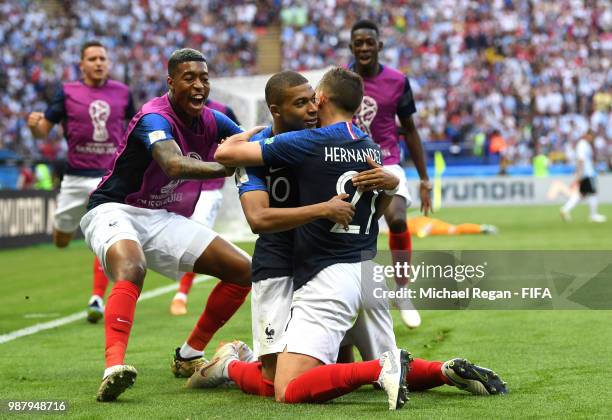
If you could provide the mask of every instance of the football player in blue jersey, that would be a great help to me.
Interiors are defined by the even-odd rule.
[[[283,338],[283,352],[279,354],[274,384],[276,400],[287,402],[323,402],[349,392],[364,384],[378,382],[387,393],[390,409],[401,408],[407,399],[406,375],[409,353],[396,348],[391,319],[387,310],[388,323],[379,329],[366,331],[372,339],[388,344],[388,349],[380,358],[372,361],[346,364],[335,364],[342,339],[353,324],[363,306],[361,291],[361,262],[375,257],[378,228],[378,217],[387,206],[399,183],[397,177],[382,170],[375,176],[360,177],[354,186],[353,179],[361,171],[366,171],[383,164],[380,149],[370,138],[352,124],[352,116],[362,102],[363,86],[361,78],[349,70],[337,68],[325,73],[316,93],[321,128],[275,135],[258,142],[244,143],[246,136],[234,136],[219,147],[214,159],[221,163],[234,162],[238,165],[280,167],[289,166],[298,181],[299,204],[303,206],[321,202],[321,197],[348,193],[355,208],[355,214],[348,227],[320,218],[295,230],[294,267],[294,292],[290,315]]]
[[[348,194],[337,194],[329,200],[300,207],[299,202],[297,181],[290,168],[284,166],[272,167],[262,166],[238,169],[236,177],[242,206],[251,229],[260,235],[256,242],[252,260],[252,325],[255,354],[259,356],[263,378],[271,384],[274,379],[276,354],[283,350],[281,336],[289,313],[293,292],[293,259],[294,228],[318,219],[327,219],[346,227],[354,215],[354,206],[345,200]],[[274,75],[266,84],[265,96],[274,123],[252,137],[250,141],[258,141],[284,132],[315,128],[317,124],[317,107],[315,103],[315,93],[305,77],[294,71],[284,71]],[[246,369],[258,369],[255,365]]]

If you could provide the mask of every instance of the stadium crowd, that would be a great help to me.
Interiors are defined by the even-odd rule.
[[[37,2],[31,0],[0,1],[0,11],[0,85],[0,149],[10,149],[26,157],[54,159],[63,155],[65,147],[56,131],[46,142],[34,143],[24,120],[29,110],[42,110],[60,81],[78,78],[79,47],[84,39],[95,38],[108,45],[113,63],[113,76],[131,85],[137,106],[165,89],[163,58],[179,45],[199,48],[212,58],[211,74],[225,76],[254,74],[257,30],[281,18],[284,68],[301,70],[348,63],[350,55],[348,48],[350,26],[359,18],[370,18],[380,23],[384,45],[381,61],[408,73],[417,102],[419,131],[424,141],[450,140],[453,152],[469,151],[475,155],[500,153],[513,163],[529,163],[535,151],[548,154],[552,161],[572,161],[573,145],[589,126],[596,132],[598,156],[611,156],[612,129],[612,3],[592,0],[529,1],[525,0],[439,0],[435,1],[377,0],[290,0],[226,1],[210,0],[201,7],[188,0],[145,0]]]
[[[409,75],[417,103],[419,132],[422,138],[430,141],[447,140],[456,143],[455,152],[469,146],[477,155],[482,153],[486,137],[490,152],[503,152],[511,162],[529,163],[534,150],[548,153],[553,160],[571,160],[573,143],[590,127],[598,134],[596,144],[603,153],[612,143],[612,3],[603,1],[562,0],[558,1],[497,0],[493,1],[456,0],[416,1],[395,0],[381,1],[316,0],[312,1],[284,0],[282,14],[285,67],[301,70],[348,62],[350,58],[348,47],[351,26],[358,18],[369,18],[379,23],[384,47],[380,61],[400,69]]]
[[[179,46],[197,47],[213,58],[210,70],[212,75],[245,75],[254,73],[256,51],[255,44],[258,28],[267,26],[278,17],[279,2],[274,0],[243,1],[237,0],[211,0],[201,4],[187,0],[119,0],[110,2],[99,0],[51,1],[44,2],[29,0],[11,1],[0,0],[0,120],[0,149],[12,150],[25,157],[54,159],[63,156],[66,147],[55,129],[48,141],[36,143],[29,132],[26,122],[27,114],[33,110],[43,111],[61,81],[74,80],[79,77],[79,51],[84,40],[96,39],[107,45],[112,62],[112,77],[130,84],[137,107],[165,90],[165,58]]]

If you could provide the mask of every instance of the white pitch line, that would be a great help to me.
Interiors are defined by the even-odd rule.
[[[81,311],[65,317],[42,323],[37,324],[18,330],[13,331],[6,334],[0,335],[0,344],[6,343],[16,339],[22,337],[38,333],[38,332],[58,327],[86,318],[86,311]],[[172,284],[170,285],[161,287],[142,293],[139,298],[139,301],[150,299],[177,290],[177,284]],[[204,282],[213,278],[209,276],[199,276],[194,279],[194,284]]]

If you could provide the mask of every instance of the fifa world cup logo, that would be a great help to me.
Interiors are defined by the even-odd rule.
[[[362,102],[360,107],[355,116],[355,122],[357,126],[369,136],[372,137],[371,130],[370,126],[374,119],[377,113],[378,107],[376,100],[374,98],[367,96],[363,96]]]
[[[109,139],[109,135],[108,131],[106,127],[106,123],[110,115],[110,105],[106,101],[100,100],[94,100],[89,106],[89,114],[91,118],[92,123],[94,127],[93,140],[97,142],[103,142]]]

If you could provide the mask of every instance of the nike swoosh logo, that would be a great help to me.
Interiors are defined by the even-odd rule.
[[[131,324],[131,322],[127,320],[124,320],[120,318],[116,318],[117,321],[120,322],[124,323]]]
[[[284,169],[284,168],[285,167],[275,168],[270,167],[269,169],[269,173],[274,173]]]

